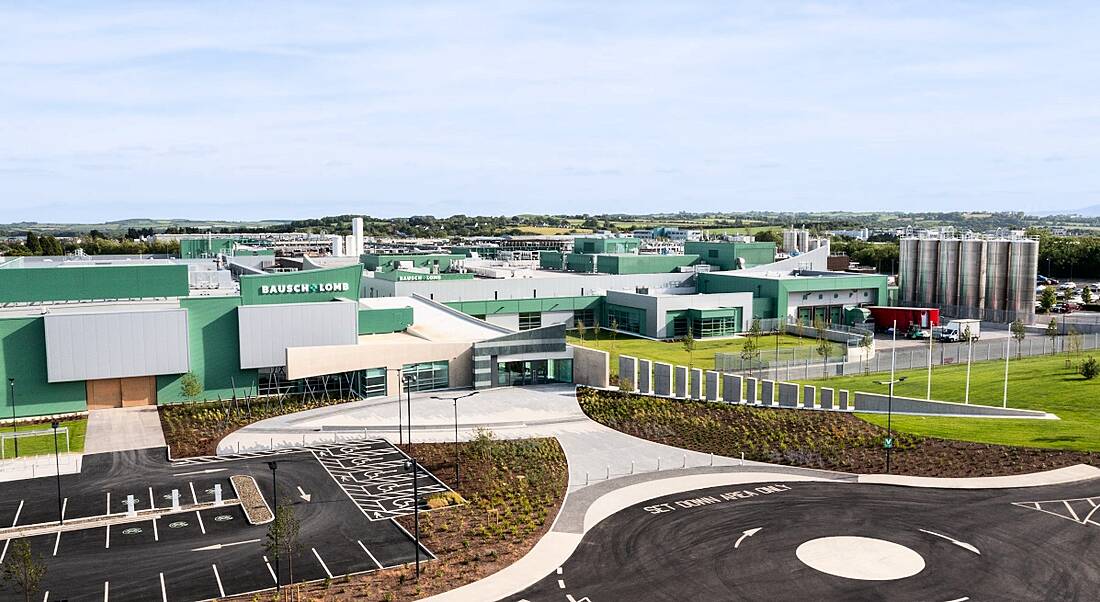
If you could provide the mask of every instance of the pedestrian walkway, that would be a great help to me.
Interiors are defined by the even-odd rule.
[[[166,446],[157,408],[149,406],[141,407],[104,409],[89,411],[84,454],[113,452]]]

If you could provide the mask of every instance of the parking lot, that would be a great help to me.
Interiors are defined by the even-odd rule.
[[[282,582],[317,580],[383,569],[413,561],[416,550],[411,536],[391,518],[410,512],[412,479],[404,469],[404,454],[384,441],[373,440],[263,454],[247,454],[220,460],[187,460],[169,464],[163,448],[87,456],[81,474],[63,476],[61,504],[65,520],[105,516],[128,522],[58,531],[27,537],[33,551],[44,558],[48,570],[41,589],[48,600],[203,600],[273,588],[277,571]],[[279,504],[292,506],[301,526],[295,556],[277,562],[263,548],[269,526],[249,524],[230,483],[231,475],[252,475],[270,505],[273,480],[267,461],[276,460]],[[59,513],[55,479],[48,477],[7,484],[0,493],[0,529],[57,522]],[[155,518],[124,519],[129,495],[136,497],[136,511],[159,509]],[[421,495],[447,488],[430,474],[422,474],[418,483]],[[215,485],[221,485],[226,505],[213,506]],[[172,511],[172,490],[178,490],[181,511]],[[0,556],[9,554],[11,541],[4,540]],[[430,551],[421,548],[421,559],[431,559]]]

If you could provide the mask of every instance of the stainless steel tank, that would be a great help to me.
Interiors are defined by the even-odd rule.
[[[899,302],[903,305],[911,306],[916,304],[916,292],[919,275],[918,274],[919,250],[921,242],[918,238],[902,238],[899,245]]]
[[[1007,293],[1009,247],[1011,243],[1006,240],[994,240],[986,242],[986,278],[985,307],[987,311],[1001,312],[1006,311]]]
[[[967,312],[980,309],[984,305],[985,289],[985,241],[976,239],[968,239],[960,241],[959,258],[959,273],[958,282],[959,292],[957,305]]]
[[[935,306],[958,305],[959,283],[959,249],[960,241],[956,239],[940,240],[939,246],[938,270],[938,280],[935,298]]]
[[[1011,242],[1009,249],[1006,309],[1009,313],[1008,320],[1019,319],[1025,323],[1029,323],[1034,320],[1034,311],[1036,300],[1036,278],[1038,270],[1038,241],[1026,239],[1019,239]]]
[[[918,276],[916,294],[917,305],[924,307],[931,307],[934,303],[938,272],[939,239],[924,239],[919,241],[918,256]]]

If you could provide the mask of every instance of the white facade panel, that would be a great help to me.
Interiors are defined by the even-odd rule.
[[[286,349],[293,347],[309,347],[339,345],[354,345],[358,343],[358,304],[350,301],[242,306],[238,308],[241,368],[245,369],[284,366],[286,362]]]
[[[166,310],[64,314],[51,314],[44,317],[48,382],[63,382],[186,373],[190,370],[187,317],[186,309],[164,309]]]

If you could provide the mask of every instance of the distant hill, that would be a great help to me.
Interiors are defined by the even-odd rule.
[[[0,224],[0,234],[8,234],[32,230],[38,234],[81,233],[97,230],[107,233],[124,232],[130,228],[140,229],[150,228],[160,232],[170,227],[210,229],[262,228],[290,223],[290,220],[238,221],[210,220],[168,219],[135,218],[97,223],[78,224],[23,222]]]

